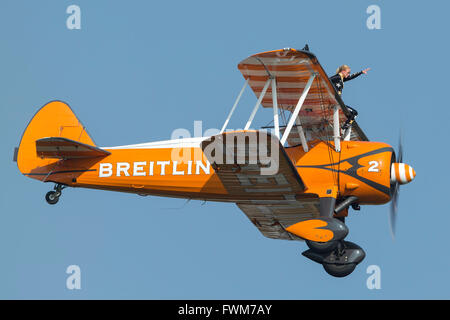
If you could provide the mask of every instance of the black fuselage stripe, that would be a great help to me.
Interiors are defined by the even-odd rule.
[[[40,176],[44,175],[44,176],[56,174],[67,173],[71,173],[88,172],[97,171],[97,169],[91,169],[87,170],[70,170],[58,171],[46,173],[25,173],[24,175],[36,176]]]
[[[390,188],[358,175],[357,170],[363,166],[358,163],[359,159],[367,156],[381,153],[386,152],[394,152],[393,148],[389,147],[386,147],[378,149],[366,153],[349,158],[340,161],[336,163],[319,165],[307,166],[295,166],[301,168],[314,168],[326,170],[339,173],[342,173],[352,177],[368,185],[373,188],[390,196]],[[353,166],[344,171],[326,167],[333,166],[337,166],[345,162],[349,163]]]

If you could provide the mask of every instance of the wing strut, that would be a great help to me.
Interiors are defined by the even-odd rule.
[[[305,152],[308,152],[309,150],[306,139],[301,123],[298,117],[297,116],[296,121],[297,129],[301,140],[302,146]]]
[[[336,152],[340,152],[340,131],[339,112],[339,106],[337,105],[334,106],[333,121],[334,136],[335,148]]]
[[[279,128],[278,109],[277,88],[276,85],[276,77],[272,78],[272,96],[273,108],[274,120],[274,124],[275,134],[278,139],[280,139],[279,132]]]
[[[220,132],[221,133],[223,133],[227,126],[229,121],[237,106],[245,89],[249,83],[250,77],[248,77],[237,98],[226,120]]]
[[[259,107],[264,97],[270,83],[271,83],[271,79],[270,76],[268,80],[267,80],[263,89],[253,110],[247,123],[244,129],[244,130],[248,130]]]
[[[285,142],[290,133],[290,132],[303,104],[315,78],[317,74],[318,73],[313,73],[309,79],[299,99],[296,107],[293,113],[292,114],[287,126],[281,139],[281,143],[283,146]]]

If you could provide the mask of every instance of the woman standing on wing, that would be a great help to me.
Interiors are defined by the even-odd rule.
[[[344,86],[344,82],[354,79],[362,74],[366,74],[371,68],[367,68],[359,72],[350,75],[351,71],[350,67],[347,65],[341,65],[337,70],[335,75],[329,78],[329,79],[335,88],[339,95],[341,95]],[[348,106],[346,106],[349,110],[351,114],[349,119],[344,123],[343,128],[344,130],[348,128],[354,120],[358,114],[356,110]]]

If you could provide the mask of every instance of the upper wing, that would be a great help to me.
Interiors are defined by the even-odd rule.
[[[36,151],[38,156],[42,158],[72,159],[77,158],[83,158],[102,157],[106,156],[111,153],[100,148],[69,139],[60,137],[49,137],[36,140]]]
[[[277,93],[278,107],[284,110],[293,111],[311,75],[316,74],[310,90],[304,102],[298,117],[305,133],[307,140],[320,139],[332,140],[333,134],[332,124],[333,114],[333,107],[336,105],[340,106],[340,122],[345,121],[350,113],[331,83],[322,67],[315,56],[309,52],[292,49],[282,49],[253,55],[239,63],[238,67],[245,79],[249,79],[249,84],[258,98],[261,93],[265,83],[270,78],[275,78],[277,85]],[[356,123],[354,122],[350,139],[364,141],[369,140]],[[268,89],[262,101],[262,107],[272,108],[272,87]],[[290,146],[300,144],[300,140],[297,130],[292,130],[287,140]]]

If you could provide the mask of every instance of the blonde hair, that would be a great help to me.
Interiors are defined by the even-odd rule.
[[[351,68],[347,65],[342,65],[337,69],[336,74],[338,74],[342,71],[348,69],[349,69]]]

